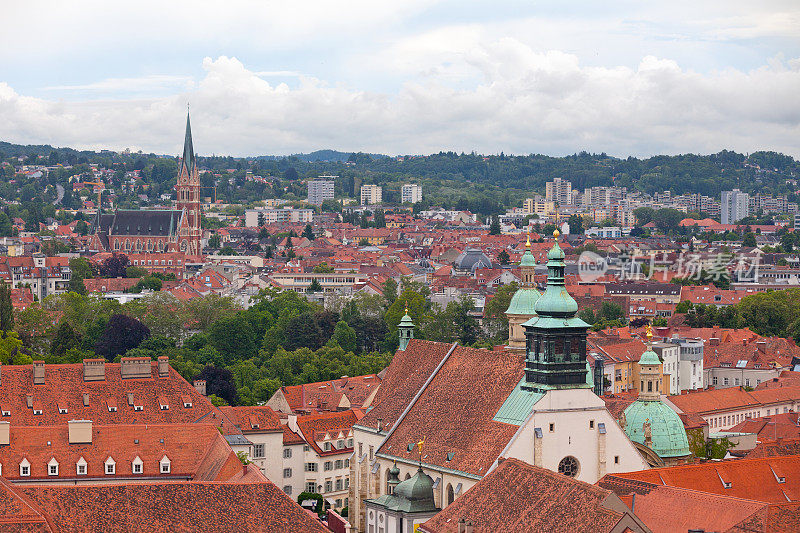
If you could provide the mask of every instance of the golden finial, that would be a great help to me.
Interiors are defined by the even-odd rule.
[[[647,324],[645,328],[646,332],[646,337],[648,338],[648,342],[652,340],[653,334],[652,326],[649,324]]]
[[[423,436],[422,440],[418,441],[417,444],[419,456],[419,462],[421,468],[422,456],[422,449],[425,441],[425,437]]]
[[[408,304],[406,301],[405,306],[405,315],[408,315]]]
[[[526,248],[530,248],[531,247],[530,236],[530,231],[528,231],[527,236]]]
[[[556,229],[553,231],[553,235],[555,239],[559,239],[558,238],[560,234],[560,233],[558,229]]]

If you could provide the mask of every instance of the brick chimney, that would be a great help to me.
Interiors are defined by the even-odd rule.
[[[105,381],[105,359],[83,359],[83,373],[84,381],[90,382],[93,381]]]
[[[760,340],[755,342],[758,351],[762,353],[766,353],[766,350],[767,342],[763,340]]]
[[[28,408],[32,408],[33,406],[33,397],[31,394],[27,394],[26,397],[26,404]]]
[[[0,421],[0,445],[10,445],[10,423],[6,421]]]
[[[122,379],[137,379],[148,378],[152,376],[151,363],[151,359],[148,357],[122,357],[120,369]]]
[[[68,423],[68,440],[70,444],[88,444],[92,443],[92,420],[70,420]]]
[[[164,378],[169,377],[169,360],[168,356],[158,356],[158,374],[159,378]]]
[[[197,391],[199,393],[204,396],[206,396],[206,381],[204,380],[195,380],[193,383],[194,387]]]
[[[33,361],[33,381],[34,385],[39,385],[45,383],[45,365],[44,361]]]

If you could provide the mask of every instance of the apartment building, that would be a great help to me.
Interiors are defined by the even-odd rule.
[[[30,287],[34,297],[41,301],[48,295],[68,292],[71,273],[68,257],[47,257],[42,254],[35,254],[31,256],[0,256],[0,276],[5,282],[10,283],[12,288]]]
[[[692,390],[703,389],[704,385],[703,359],[704,343],[702,339],[689,339],[675,337],[665,342],[657,342],[653,344],[653,349],[663,361],[663,371],[667,379],[664,390],[670,394],[679,394],[684,390]]]
[[[314,205],[322,205],[323,201],[325,200],[334,198],[334,180],[329,178],[335,178],[338,176],[321,176],[317,179],[307,181],[308,190],[307,197],[307,203]]]
[[[296,209],[288,207],[282,208],[261,208],[249,209],[245,211],[245,227],[256,227],[276,223],[292,223],[296,224],[313,222],[313,209]]]
[[[307,272],[303,273],[281,272],[270,275],[270,280],[279,287],[284,290],[293,290],[299,292],[305,292],[315,279],[319,282],[324,292],[352,292],[354,285],[365,284],[369,281],[369,276],[363,274],[353,273],[317,273]]]
[[[554,178],[554,180],[546,183],[546,201],[556,203],[560,206],[567,206],[572,205],[572,185],[570,181],[560,178]]]
[[[749,215],[749,195],[740,191],[738,188],[731,191],[723,191],[721,194],[721,224],[734,224]]]
[[[404,184],[401,189],[401,202],[414,204],[422,201],[422,189],[421,185],[415,184]]]
[[[361,205],[373,205],[382,203],[382,189],[379,185],[368,184],[366,185],[362,185],[360,191],[360,201]]]

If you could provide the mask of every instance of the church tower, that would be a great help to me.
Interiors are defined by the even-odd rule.
[[[408,308],[406,307],[404,316],[402,318],[398,326],[399,344],[399,350],[405,351],[411,339],[413,339],[415,325],[408,313]]]
[[[521,286],[514,294],[506,311],[509,327],[508,349],[522,351],[526,349],[525,328],[521,325],[535,316],[535,305],[540,296],[535,287],[535,275],[536,261],[531,251],[530,234],[528,238],[520,263],[521,277]]]
[[[564,254],[558,243],[559,231],[554,231],[555,243],[547,255],[548,280],[546,290],[535,303],[536,316],[524,323],[526,342],[525,382],[521,388],[533,392],[543,392],[554,389],[593,388],[587,381],[586,340],[589,325],[576,316],[578,309],[577,304],[565,288],[564,271],[565,271]]]
[[[201,223],[200,180],[193,146],[189,115],[187,111],[187,120],[183,153],[180,165],[176,187],[177,193],[177,208],[182,211],[187,225],[181,228],[178,243],[179,250],[189,255],[201,255],[201,240],[202,234]]]

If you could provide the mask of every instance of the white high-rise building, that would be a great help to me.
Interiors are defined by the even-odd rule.
[[[308,181],[308,194],[307,203],[314,205],[321,205],[325,199],[334,199],[334,180],[325,178],[335,178],[338,176],[321,176],[317,179]]]
[[[369,185],[362,185],[360,191],[361,205],[365,205],[380,204],[382,201],[382,188],[377,185],[367,184]]]
[[[560,178],[554,178],[554,180],[546,183],[546,201],[557,203],[561,206],[567,206],[572,204],[572,184],[567,180]]]
[[[412,203],[412,204],[420,202],[422,199],[422,187],[417,184],[403,184],[401,191],[401,202],[404,203]]]
[[[723,191],[721,195],[721,220],[722,224],[734,224],[749,215],[749,195],[746,193],[742,193],[738,188],[731,191]]]

